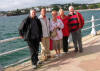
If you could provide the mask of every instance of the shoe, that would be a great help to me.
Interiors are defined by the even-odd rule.
[[[57,53],[55,56],[55,59],[59,59],[59,55]]]
[[[42,59],[42,61],[47,61],[47,56],[44,56]]]
[[[33,65],[32,67],[33,69],[37,69],[37,65]]]
[[[58,57],[60,55],[56,54],[55,56]]]
[[[66,51],[62,51],[65,53],[69,52],[68,51],[68,48]]]
[[[68,54],[70,52],[64,52],[64,54]]]
[[[75,48],[74,52],[78,52],[78,48]]]
[[[63,56],[63,54],[59,54],[59,57]]]
[[[83,49],[80,49],[79,52],[82,53],[83,51]]]
[[[51,58],[50,54],[48,57],[47,55],[47,59]]]
[[[37,65],[39,65],[43,64],[43,61],[39,61],[38,60]]]

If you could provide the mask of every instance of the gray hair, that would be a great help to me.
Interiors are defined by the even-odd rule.
[[[32,14],[32,11],[36,11],[36,9],[30,9],[30,14]]]
[[[74,10],[74,7],[73,6],[69,6],[69,11],[72,7]]]

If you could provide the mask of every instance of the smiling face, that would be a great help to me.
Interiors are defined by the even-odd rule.
[[[71,5],[69,8],[69,12],[72,13],[74,13],[74,9]]]
[[[31,10],[30,13],[30,15],[33,19],[36,15],[36,10]]]
[[[62,16],[64,15],[64,10],[62,9],[59,10],[59,15]]]
[[[57,11],[53,10],[55,11],[52,11],[52,16],[53,18],[57,18],[57,14],[58,16]]]
[[[42,9],[41,10],[41,15],[44,16],[46,15],[46,9],[44,8]]]

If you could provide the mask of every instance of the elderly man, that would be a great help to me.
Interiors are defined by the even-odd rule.
[[[69,24],[70,32],[71,32],[74,45],[75,49],[75,52],[78,52],[78,49],[80,53],[83,52],[82,44],[81,31],[81,30],[84,25],[84,21],[83,17],[79,12],[75,12],[74,9],[73,5],[72,7],[71,5],[69,8],[69,15],[68,13],[69,19]]]
[[[43,36],[41,45],[41,49],[42,59],[44,61],[48,59],[49,57],[50,59],[50,49],[49,51],[50,43],[50,37],[49,39],[50,35],[50,25],[49,20],[46,15],[46,10],[47,9],[43,8],[41,10],[41,15],[39,17],[40,20],[42,25]]]
[[[42,34],[42,27],[40,21],[37,17],[36,15],[36,11],[37,10],[33,9],[31,10],[30,11],[30,15],[25,19],[23,21],[19,28],[19,33],[21,37],[22,38],[26,41],[27,41],[31,54],[31,58],[32,64],[34,69],[37,68],[38,58],[39,44],[40,40],[41,42]]]

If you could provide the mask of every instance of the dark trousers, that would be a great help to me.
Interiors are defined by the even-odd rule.
[[[39,41],[35,39],[35,40],[28,41],[28,45],[31,53],[31,57],[32,65],[36,65],[39,59],[38,58],[39,46]]]
[[[75,48],[79,48],[79,50],[82,50],[82,38],[81,33],[81,29],[78,30],[74,32],[72,32],[72,37],[74,45]]]
[[[68,36],[64,36],[63,39],[63,52],[68,52]]]

